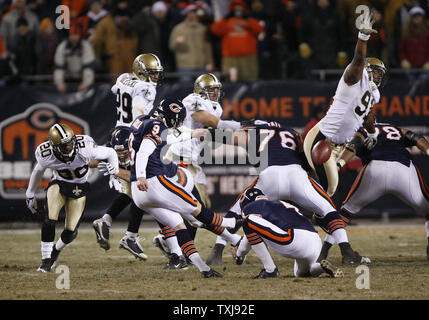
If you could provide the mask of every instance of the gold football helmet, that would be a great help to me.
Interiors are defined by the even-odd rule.
[[[48,136],[49,140],[54,152],[55,156],[60,160],[65,162],[72,161],[76,153],[77,144],[76,143],[76,137],[72,129],[68,125],[64,124],[59,124],[57,123],[50,128]]]
[[[386,75],[387,69],[384,64],[380,59],[373,57],[367,57],[365,63],[365,67],[369,75],[371,81],[373,81],[377,86],[382,88],[385,85],[386,81]]]
[[[194,85],[194,93],[196,93],[207,99],[214,101],[218,101],[221,96],[222,84],[213,73],[207,73],[201,75],[195,80]]]
[[[136,57],[133,63],[133,72],[136,77],[143,81],[149,82],[155,85],[159,82],[163,72],[163,68],[159,59],[156,55],[150,53],[141,54]]]

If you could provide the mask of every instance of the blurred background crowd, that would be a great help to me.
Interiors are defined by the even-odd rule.
[[[98,80],[113,81],[118,74],[131,71],[133,59],[140,53],[149,52],[156,54],[160,58],[166,74],[176,81],[193,81],[193,74],[209,71],[222,73],[231,81],[246,81],[278,79],[307,79],[314,75],[314,70],[325,69],[343,69],[352,58],[357,36],[355,8],[362,3],[372,8],[376,20],[375,27],[379,33],[372,36],[368,44],[368,56],[380,57],[388,68],[429,70],[429,0],[214,0],[198,1],[100,0],[0,0],[0,65],[1,85],[35,80],[39,74],[53,82],[60,93],[68,90],[68,81],[78,82],[77,90],[84,90]],[[70,28],[58,29],[58,23],[64,23],[57,8],[60,4],[70,8]]]

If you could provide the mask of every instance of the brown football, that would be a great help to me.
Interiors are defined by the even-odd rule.
[[[329,159],[331,154],[331,150],[330,143],[325,139],[318,141],[314,146],[312,150],[312,159],[314,164],[316,165],[320,165],[324,163]]]

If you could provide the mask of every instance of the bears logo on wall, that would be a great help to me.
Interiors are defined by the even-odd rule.
[[[54,105],[49,103],[37,103],[22,113],[6,119],[0,123],[0,196],[6,199],[25,199],[25,191],[28,185],[35,159],[34,152],[38,145],[48,139],[48,133],[51,126],[58,122],[68,124],[75,134],[89,134],[89,127],[87,122],[73,115],[64,112]],[[47,186],[52,173],[48,168],[45,173],[39,188],[41,190]]]

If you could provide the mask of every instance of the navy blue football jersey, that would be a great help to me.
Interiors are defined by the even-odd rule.
[[[301,162],[297,156],[296,149],[300,139],[299,134],[294,130],[284,126],[276,122],[266,122],[257,120],[254,125],[247,127],[249,138],[249,143],[256,143],[256,149],[259,154],[268,150],[268,166],[285,165],[297,164],[301,165]]]
[[[281,229],[285,231],[289,229],[300,229],[307,230],[313,232],[317,232],[311,223],[307,218],[297,212],[299,210],[286,202],[282,201],[272,201],[263,199],[252,202],[245,206],[243,212],[245,215],[254,214],[260,214],[263,218],[272,223]]]
[[[135,162],[136,155],[138,152],[143,139],[149,139],[157,146],[153,153],[149,156],[146,171],[146,178],[150,178],[159,175],[164,175],[168,177],[171,177],[175,175],[177,171],[177,165],[172,162],[164,164],[161,159],[161,150],[166,144],[167,127],[162,122],[147,115],[143,115],[136,118],[130,127],[131,131],[129,140],[130,150],[130,155],[131,181],[136,181]]]
[[[411,156],[405,146],[402,132],[399,127],[385,123],[379,123],[375,125],[378,132],[377,143],[372,150],[365,149],[359,157],[360,157],[365,165],[372,160],[396,161],[408,166],[410,166]],[[361,128],[358,131],[366,137],[367,137],[367,133],[365,129]]]

